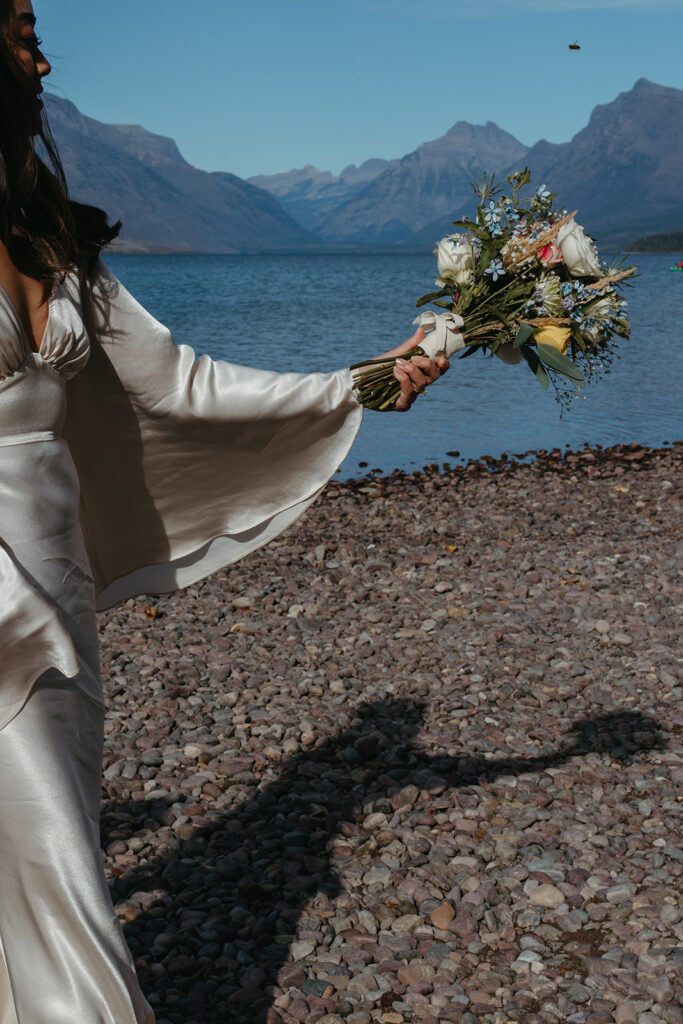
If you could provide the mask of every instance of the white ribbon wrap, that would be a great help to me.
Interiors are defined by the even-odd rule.
[[[431,359],[435,358],[436,353],[442,351],[448,357],[465,348],[466,344],[460,330],[464,325],[464,320],[458,315],[448,311],[438,315],[433,311],[427,311],[420,314],[413,322],[417,325],[422,326],[428,333],[420,346]],[[509,365],[515,365],[522,360],[522,354],[508,342],[500,346],[496,354],[504,362]]]
[[[465,348],[465,342],[460,330],[464,325],[462,317],[451,312],[445,312],[439,315],[432,311],[422,312],[413,322],[424,328],[428,333],[420,344],[420,346],[428,357],[434,359],[438,352],[444,352],[447,357]]]

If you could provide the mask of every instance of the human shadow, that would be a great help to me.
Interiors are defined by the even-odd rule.
[[[356,708],[353,726],[284,761],[276,778],[261,783],[254,795],[228,811],[209,813],[204,826],[166,855],[140,865],[114,881],[115,900],[146,890],[156,895],[152,906],[124,927],[146,992],[156,992],[158,1015],[177,1024],[216,1024],[231,1021],[253,1024],[279,1019],[270,1014],[272,990],[285,963],[303,910],[315,895],[322,905],[344,893],[329,852],[330,841],[345,832],[348,837],[367,836],[356,823],[360,815],[377,810],[391,818],[410,784],[442,794],[492,781],[501,776],[539,772],[593,752],[606,752],[614,759],[627,760],[644,751],[663,746],[656,721],[635,711],[619,711],[580,719],[570,725],[567,741],[551,751],[527,758],[466,755],[456,757],[421,751],[414,741],[423,721],[423,705],[406,700],[386,699]],[[170,821],[168,806],[159,802],[105,803],[103,810],[103,845],[113,832],[117,838]],[[299,988],[304,982],[304,973],[290,963],[288,984]],[[314,980],[303,992],[321,997],[326,983]],[[340,863],[351,862],[359,851],[348,849]],[[308,929],[322,928],[321,921],[307,921]]]

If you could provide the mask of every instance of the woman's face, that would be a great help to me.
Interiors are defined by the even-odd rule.
[[[31,0],[14,0],[12,20],[5,28],[7,43],[16,61],[20,72],[24,73],[35,95],[37,120],[39,121],[42,102],[39,97],[43,90],[42,79],[51,72],[51,66],[40,50],[40,41],[36,35],[35,28],[36,20]]]

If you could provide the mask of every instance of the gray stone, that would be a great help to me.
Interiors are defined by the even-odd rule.
[[[576,980],[569,985],[566,991],[566,997],[576,1004],[582,1004],[588,1002],[592,995],[591,989]]]

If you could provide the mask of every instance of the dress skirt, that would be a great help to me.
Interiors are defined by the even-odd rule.
[[[9,295],[0,290],[0,1024],[153,1024],[154,1017],[138,986],[130,954],[115,916],[101,862],[99,819],[103,716],[95,611],[136,594],[172,590],[192,583],[257,549],[301,516],[344,459],[360,425],[361,411],[347,370],[326,374],[277,374],[210,360],[174,343],[170,333],[139,306],[102,263],[85,283],[70,274],[56,286],[49,304],[48,326],[36,353]]]
[[[0,806],[3,810],[0,831],[0,1024],[153,1024],[155,1016],[140,990],[129,950],[113,908],[100,853],[99,822],[104,711],[99,678],[88,672],[68,681],[53,669],[38,680],[21,712],[0,732]]]

